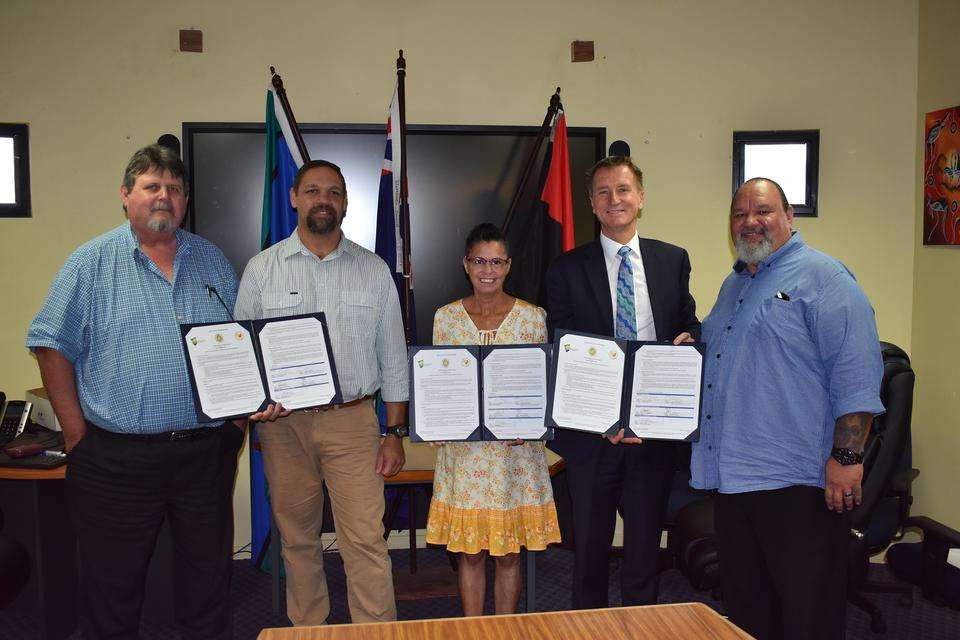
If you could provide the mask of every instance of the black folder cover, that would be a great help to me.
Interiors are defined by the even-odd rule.
[[[197,388],[196,376],[187,346],[187,335],[193,328],[206,326],[239,324],[250,334],[265,399],[254,413],[265,409],[274,401],[269,398],[269,389],[259,336],[265,326],[274,322],[307,318],[316,318],[323,327],[324,338],[333,380],[335,393],[329,404],[337,404],[343,402],[334,356],[330,341],[327,321],[324,312],[303,314],[247,321],[204,323],[180,324],[181,341],[199,423],[246,417],[249,413],[230,415],[211,415],[203,411]]]

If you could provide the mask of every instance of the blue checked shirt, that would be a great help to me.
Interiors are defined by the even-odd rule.
[[[56,349],[74,364],[79,398],[84,415],[90,422],[112,431],[126,433],[153,433],[211,425],[198,425],[178,324],[229,321],[229,316],[216,297],[209,297],[204,285],[214,286],[231,309],[236,301],[237,280],[231,265],[215,245],[183,230],[178,230],[172,285],[140,248],[128,222],[78,247],[58,273],[40,311],[28,330],[27,343],[28,348],[47,347]]]
[[[714,308],[703,322],[703,338],[707,345],[699,442],[693,445],[692,486],[732,493],[777,489],[793,485],[824,486],[825,465],[832,447],[835,423],[838,417],[857,412],[884,413],[879,396],[883,367],[873,311],[866,296],[849,271],[840,262],[806,245],[797,231],[786,244],[760,263],[754,276],[739,262],[724,282]]]

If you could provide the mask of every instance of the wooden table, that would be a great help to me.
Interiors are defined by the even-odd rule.
[[[76,627],[77,617],[76,595],[79,584],[76,541],[68,512],[64,487],[65,465],[51,469],[36,469],[0,467],[0,502],[5,514],[4,534],[20,541],[30,550],[33,562],[32,575],[23,593],[14,604],[22,599],[35,601],[39,615],[41,638],[55,640],[69,636]]]
[[[493,639],[540,640],[644,640],[648,639],[747,640],[751,637],[702,603],[678,604],[494,616],[348,625],[263,629],[257,640],[390,640],[425,639],[448,640],[487,638]]]

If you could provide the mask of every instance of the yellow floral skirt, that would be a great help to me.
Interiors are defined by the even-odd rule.
[[[447,443],[439,448],[434,481],[434,492],[428,519],[426,537],[428,543],[445,545],[449,551],[473,554],[485,550],[495,557],[517,552],[524,547],[530,550],[544,550],[548,544],[560,542],[560,535],[543,442],[528,442],[514,447],[502,442]]]

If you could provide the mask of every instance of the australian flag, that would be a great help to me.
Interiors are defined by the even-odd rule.
[[[404,208],[401,198],[402,167],[405,160],[402,156],[399,97],[395,89],[387,121],[387,135],[385,152],[380,179],[376,234],[375,251],[389,266],[398,290],[402,314],[409,344],[416,344],[416,325],[413,298],[412,274],[404,272],[405,247],[409,247],[409,238],[405,237],[406,230],[410,226],[406,222],[409,212]]]

